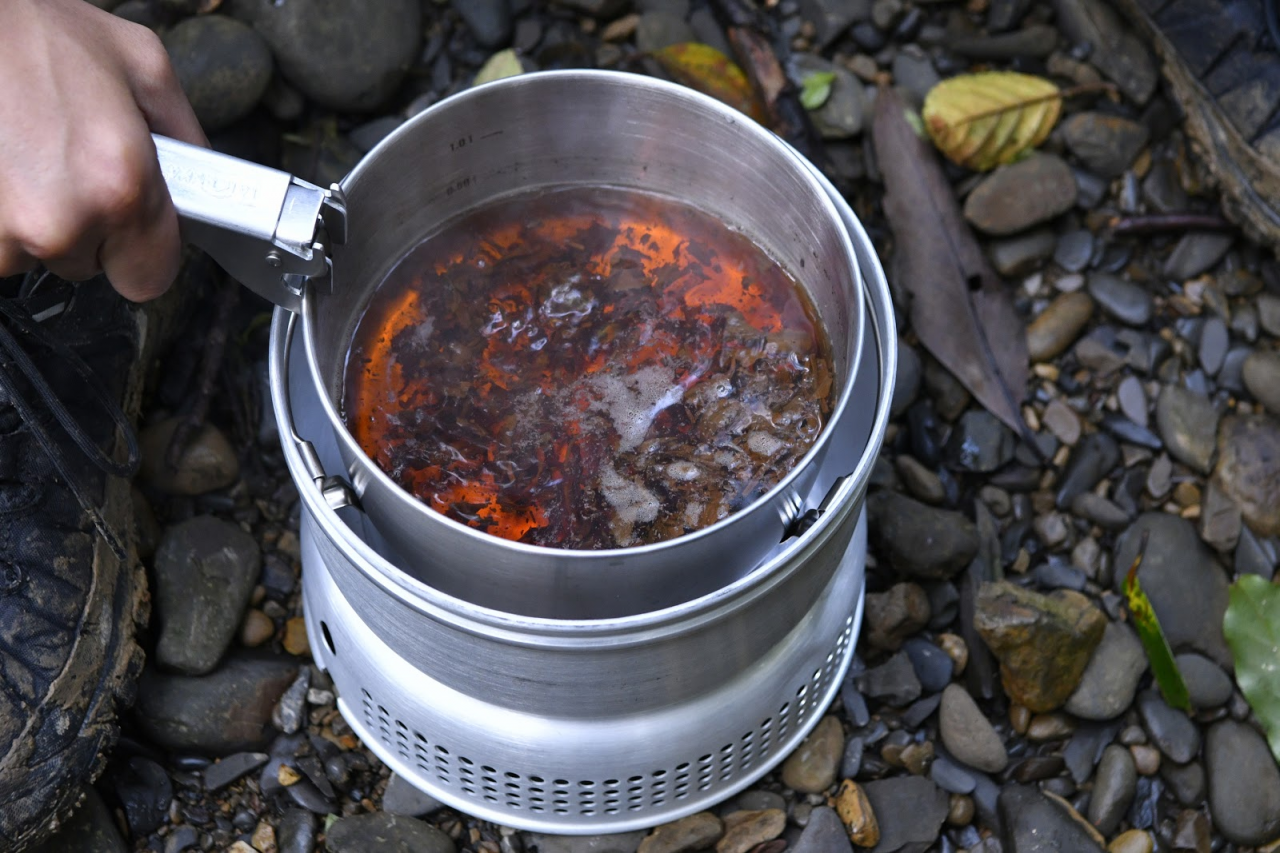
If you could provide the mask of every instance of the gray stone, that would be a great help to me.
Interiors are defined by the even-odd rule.
[[[1280,771],[1262,736],[1246,724],[1228,719],[1214,724],[1208,731],[1205,746],[1205,761],[1210,810],[1215,827],[1229,840],[1244,845],[1260,845],[1274,840],[1280,833]]]
[[[202,675],[214,669],[230,644],[241,621],[259,574],[261,560],[257,541],[238,527],[213,516],[198,516],[169,528],[162,536],[154,560],[156,607],[160,630],[155,656],[159,663],[190,675]]]
[[[223,433],[211,423],[207,423],[196,431],[174,467],[169,466],[166,460],[171,441],[179,423],[179,418],[171,417],[149,425],[138,434],[142,457],[139,474],[142,479],[158,491],[168,494],[195,496],[234,484],[239,477],[239,462],[234,449]]]
[[[1110,836],[1115,832],[1133,800],[1136,792],[1137,773],[1131,753],[1126,747],[1114,744],[1107,747],[1098,766],[1087,814],[1088,820],[1105,836]]]
[[[533,832],[528,835],[538,853],[635,853],[644,837],[648,834],[647,829],[613,834],[576,836],[546,834]]]
[[[93,786],[87,784],[83,789],[84,800],[78,807],[70,819],[52,836],[37,846],[28,849],[28,853],[125,853],[129,850],[121,836],[113,816]]]
[[[862,693],[874,699],[879,699],[894,707],[903,707],[921,696],[921,685],[908,656],[905,652],[898,652],[881,664],[868,670],[857,678],[858,687]]]
[[[1232,696],[1233,684],[1229,675],[1215,663],[1199,654],[1189,653],[1176,656],[1175,660],[1182,675],[1193,707],[1200,709],[1212,709],[1226,704]]]
[[[1036,153],[1016,163],[1000,167],[984,179],[969,195],[965,202],[964,213],[967,220],[985,233],[996,235],[1012,234],[1049,220],[1071,208],[1076,203],[1077,189],[1073,173],[1064,161],[1052,154]]]
[[[443,807],[441,803],[418,789],[398,774],[392,773],[383,796],[382,809],[387,813],[412,817],[420,817],[434,813]]]
[[[286,734],[294,734],[301,728],[304,721],[305,698],[310,685],[310,671],[304,668],[281,696],[273,710],[272,721],[276,728]]]
[[[404,121],[401,117],[392,115],[381,117],[354,128],[349,135],[351,142],[361,151],[365,153],[370,151],[387,136],[399,127]]]
[[[1245,359],[1242,366],[1242,378],[1245,386],[1253,397],[1274,415],[1280,416],[1280,352],[1268,351],[1259,349]]]
[[[231,755],[207,767],[203,773],[205,790],[210,793],[215,792],[264,765],[270,757],[264,752],[243,752]]]
[[[1073,115],[1064,122],[1061,129],[1066,146],[1092,171],[1105,178],[1118,178],[1132,163],[1147,142],[1148,131],[1145,125],[1123,117],[1096,112],[1087,111]]]
[[[272,57],[265,41],[245,24],[222,15],[205,15],[184,20],[165,33],[163,42],[175,73],[202,126],[207,133],[216,133],[248,115],[262,98],[272,76]]]
[[[973,773],[959,764],[944,753],[939,753],[930,767],[930,778],[940,787],[944,790],[955,794],[968,794],[975,789],[977,782]]]
[[[895,417],[904,413],[917,396],[921,380],[922,368],[919,356],[913,348],[900,341],[898,353],[898,367],[891,406],[891,414]]]
[[[420,3],[415,0],[320,0],[278,3],[273,0],[236,0],[229,4],[231,14],[254,27],[270,45],[283,76],[311,99],[331,109],[353,112],[374,111],[390,97],[418,56],[423,32]]]
[[[860,737],[851,737],[846,742],[840,765],[840,778],[856,778],[861,768],[861,764],[865,749],[865,741]]]
[[[1073,451],[1059,485],[1055,499],[1056,507],[1067,510],[1076,496],[1090,490],[1121,461],[1119,446],[1112,437],[1104,433],[1095,432],[1086,434]]]
[[[1274,577],[1277,559],[1275,547],[1272,543],[1255,535],[1248,527],[1243,527],[1235,552],[1234,568],[1237,574],[1254,574],[1270,580]]]
[[[1094,236],[1090,231],[1082,229],[1063,234],[1059,239],[1053,256],[1055,262],[1069,272],[1080,272],[1087,267],[1093,255],[1094,249]]]
[[[1166,277],[1178,282],[1186,281],[1213,267],[1226,253],[1235,238],[1232,234],[1212,232],[1189,232],[1181,238],[1166,261],[1163,272]]]
[[[1238,507],[1240,513],[1254,533],[1264,536],[1280,535],[1280,421],[1271,416],[1259,413],[1245,416],[1233,415],[1223,419],[1218,437],[1218,461],[1211,484],[1213,489],[1221,488],[1226,497]]]
[[[961,763],[985,772],[998,773],[1008,765],[1008,754],[999,736],[967,691],[958,684],[951,684],[943,691],[939,717],[939,725],[942,742],[950,753]]]
[[[1128,709],[1132,702],[1139,680],[1147,668],[1147,659],[1140,641],[1132,629],[1123,623],[1109,622],[1104,632],[1102,640],[1089,662],[1078,686],[1069,698],[1064,708],[1068,712],[1083,719],[1094,720],[1107,720],[1118,716]]]
[[[1056,29],[1048,25],[1034,24],[1020,30],[990,35],[973,34],[955,35],[948,39],[947,46],[958,55],[979,59],[1012,59],[1024,57],[1044,57],[1053,52],[1059,37]]]
[[[1202,329],[1198,353],[1201,366],[1208,375],[1215,376],[1222,367],[1226,356],[1230,340],[1227,326],[1220,317],[1214,316],[1207,319]]]
[[[1280,295],[1266,293],[1258,296],[1256,304],[1259,323],[1264,332],[1274,337],[1280,338]]]
[[[1147,428],[1149,421],[1148,401],[1141,381],[1136,376],[1126,376],[1117,387],[1117,399],[1122,413],[1140,427]]]
[[[1164,385],[1156,404],[1156,424],[1160,435],[1171,456],[1201,473],[1209,473],[1214,453],[1220,415],[1209,398],[1176,385]]]
[[[804,20],[813,22],[815,26],[817,46],[821,49],[829,45],[847,30],[853,23],[870,19],[871,0],[800,0],[801,13]]]
[[[1013,784],[1005,787],[999,794],[998,807],[1003,828],[1002,839],[1004,853],[1050,853],[1054,851],[1070,851],[1074,853],[1104,853],[1102,848],[1084,826],[1063,807],[1033,788]]]
[[[892,72],[895,86],[905,91],[908,97],[918,104],[922,103],[926,95],[941,79],[930,58],[913,45],[896,53],[892,62]]]
[[[326,849],[332,853],[416,853],[455,853],[455,844],[447,834],[424,822],[414,818],[377,812],[342,818],[333,823],[326,832]]]
[[[1186,763],[1199,754],[1200,736],[1196,726],[1184,712],[1170,707],[1155,690],[1148,689],[1139,695],[1137,705],[1146,730],[1154,744],[1167,756],[1175,762]]]
[[[266,745],[272,735],[270,720],[272,709],[280,696],[298,674],[298,661],[283,656],[239,654],[230,656],[214,673],[202,676],[167,675],[148,667],[140,679],[134,715],[139,728],[156,745],[180,752],[223,754],[259,748]]]
[[[1206,787],[1204,770],[1200,762],[1193,762],[1183,765],[1170,761],[1162,761],[1159,772],[1168,789],[1181,805],[1189,807],[1197,806],[1204,801]]]
[[[928,579],[947,579],[967,566],[977,552],[979,542],[976,529],[970,520],[958,512],[931,507],[895,493],[881,491],[868,497],[869,530],[874,546],[895,570],[908,577]]]
[[[642,14],[637,24],[635,37],[637,48],[644,52],[656,51],[674,44],[693,41],[695,37],[692,29],[682,16],[662,11],[653,11]]]
[[[276,835],[278,853],[314,853],[317,831],[317,819],[312,813],[304,809],[291,807],[284,810],[279,822]]]
[[[1201,541],[1189,521],[1161,512],[1141,514],[1117,541],[1112,565],[1123,569],[1113,572],[1113,586],[1121,593],[1127,570],[1136,555],[1142,532],[1149,531],[1149,540],[1138,574],[1138,580],[1149,599],[1174,652],[1191,649],[1201,652],[1221,665],[1230,665],[1231,656],[1220,629],[1228,598],[1228,578],[1209,550]]]
[[[1078,726],[1062,753],[1068,771],[1073,781],[1078,785],[1089,779],[1104,750],[1115,738],[1121,727],[1121,721],[1100,723],[1084,723]]]
[[[1097,272],[1088,275],[1088,290],[1098,304],[1107,314],[1120,321],[1133,326],[1143,326],[1149,321],[1152,311],[1152,297],[1143,287],[1108,273]]]
[[[950,683],[954,668],[954,664],[950,656],[933,642],[919,637],[907,639],[902,648],[908,654],[922,687],[926,692],[935,693],[944,689]]]
[[[821,805],[812,811],[808,821],[796,842],[790,847],[791,853],[853,853],[849,837],[842,822],[834,809]]]
[[[1158,79],[1157,70],[1151,54],[1142,41],[1122,21],[1117,10],[1103,0],[1053,0],[1059,28],[1075,43],[1086,42],[1092,47],[1088,61],[1120,88],[1123,93],[1139,105],[1145,104],[1154,92]]]
[[[935,842],[947,813],[949,802],[947,794],[927,779],[915,776],[906,776],[870,781],[862,786],[880,827],[880,842],[873,848],[873,853],[891,853],[905,851],[922,853]]]
[[[843,66],[811,54],[801,53],[794,58],[798,86],[803,83],[803,79],[814,73],[830,73],[834,75],[829,95],[826,100],[818,109],[809,111],[809,116],[824,139],[838,140],[851,138],[862,132],[866,108],[863,84]]]
[[[967,410],[953,429],[946,447],[946,456],[949,464],[953,469],[977,473],[989,473],[997,470],[1013,458],[1014,450],[1014,438],[1012,432],[993,415],[984,410]]]
[[[1025,234],[992,241],[988,249],[988,254],[993,265],[1000,274],[1010,277],[1024,275],[1038,268],[1045,259],[1054,254],[1059,242],[1051,229],[1037,229]]]
[[[1243,526],[1243,519],[1241,509],[1233,499],[1226,494],[1216,479],[1211,479],[1204,490],[1202,501],[1200,524],[1201,537],[1209,546],[1222,553],[1228,553],[1237,546]],[[1224,470],[1220,462],[1217,470]]]
[[[492,49],[501,47],[507,44],[511,37],[512,29],[511,13],[509,0],[452,0],[451,5],[471,31],[480,45]]]
[[[1114,502],[1093,492],[1089,491],[1078,494],[1073,499],[1070,507],[1073,514],[1096,524],[1108,530],[1120,530],[1131,520],[1129,514]]]

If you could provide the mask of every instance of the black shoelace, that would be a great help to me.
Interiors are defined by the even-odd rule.
[[[45,330],[21,301],[0,297],[0,387],[53,466],[117,557],[123,561],[129,560],[123,538],[113,530],[91,498],[85,485],[76,477],[63,451],[32,404],[19,387],[19,378],[27,383],[33,395],[84,456],[99,469],[110,475],[129,478],[136,472],[140,461],[140,451],[136,434],[118,404],[110,398],[90,368],[72,348]],[[64,405],[16,336],[21,335],[49,351],[72,367],[94,400],[108,415],[126,439],[127,457],[125,463],[117,462],[101,449]],[[22,291],[31,291],[38,287],[43,274],[32,273]]]

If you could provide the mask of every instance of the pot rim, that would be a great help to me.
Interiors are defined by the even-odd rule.
[[[667,633],[672,630],[690,630],[722,612],[743,596],[763,594],[804,564],[795,558],[798,551],[808,548],[846,513],[826,512],[812,528],[774,556],[735,581],[705,595],[659,610],[599,619],[562,619],[514,614],[476,604],[436,589],[403,571],[373,549],[328,504],[317,483],[307,476],[300,449],[291,441],[282,441],[283,452],[300,496],[315,522],[326,534],[359,558],[350,561],[366,578],[392,597],[426,616],[487,637],[503,636],[509,641],[528,645],[537,637],[562,639],[573,638],[596,643],[604,636],[627,642],[637,634]],[[865,228],[833,185],[814,166],[805,165],[840,212],[840,218],[851,239],[865,250],[866,270],[859,265],[864,288],[863,299],[876,337],[880,382],[870,436],[853,470],[839,487],[837,506],[848,510],[850,493],[864,491],[885,436],[897,369],[897,335],[893,304],[887,279]],[[279,403],[283,396],[276,390],[290,379],[285,374],[286,355],[282,351],[289,314],[277,308],[272,324],[269,369],[277,420],[282,436],[289,434],[290,416]],[[325,394],[319,393],[322,405],[328,402]],[[691,619],[705,611],[704,619]]]
[[[369,478],[376,480],[398,502],[429,525],[444,525],[455,535],[530,558],[583,566],[596,563],[659,557],[696,541],[722,535],[763,510],[819,465],[851,400],[867,327],[866,283],[847,227],[840,227],[840,252],[853,276],[858,297],[850,308],[856,315],[853,353],[844,373],[844,385],[817,439],[777,484],[745,506],[710,525],[668,540],[630,547],[603,549],[569,549],[541,546],[503,539],[452,519],[436,511],[400,486],[373,461],[350,433],[329,396],[327,377],[321,376],[313,333],[318,299],[309,288],[304,295],[300,314],[306,358],[312,381],[320,391],[321,404],[346,451],[361,463],[361,471],[352,473],[357,494],[364,494]],[[683,98],[722,121],[736,125],[779,154],[812,192],[813,198],[832,222],[841,223],[842,217],[831,197],[805,159],[780,137],[731,107],[688,87],[629,72],[572,69],[532,72],[483,84],[450,96],[409,119],[375,146],[340,183],[350,198],[350,188],[372,167],[379,152],[394,145],[399,138],[419,132],[419,126],[464,100],[481,97],[496,87],[516,88],[579,80],[591,83],[645,88]]]

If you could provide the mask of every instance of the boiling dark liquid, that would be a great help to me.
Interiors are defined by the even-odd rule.
[[[811,446],[830,411],[833,385],[830,353],[814,311],[797,284],[762,250],[705,213],[665,198],[616,189],[566,188],[506,200],[457,221],[410,252],[378,288],[355,331],[346,370],[343,418],[366,453],[402,487],[446,516],[494,535],[536,545],[573,549],[615,548],[666,540],[715,523],[772,488]]]

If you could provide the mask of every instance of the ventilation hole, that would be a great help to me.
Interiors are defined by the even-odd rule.
[[[605,800],[605,806],[614,806],[619,805],[619,800],[616,798],[612,798]]]
[[[570,785],[570,781],[563,779],[557,779],[553,781],[557,787],[566,788]]]
[[[520,779],[520,774],[513,772],[509,771],[503,774],[506,778],[516,780]]]
[[[372,698],[370,693],[366,689],[362,688],[361,693],[362,691],[363,697],[367,700],[371,700]]]
[[[499,782],[495,777],[486,775],[487,776],[482,777],[482,781],[490,785],[495,785]]]
[[[615,797],[619,795],[619,789],[614,788],[603,791],[606,797]]]
[[[464,756],[458,756],[458,762],[469,767],[474,765],[474,762],[470,759]]]
[[[530,793],[539,794],[545,793],[545,789],[537,786],[531,786],[529,789]]]
[[[531,802],[540,804],[545,803],[545,798],[538,796],[533,796],[529,798]]]
[[[642,806],[639,804],[632,804],[627,807],[628,811],[632,811],[633,812],[641,810]]]
[[[462,789],[466,794],[473,795],[476,793],[476,789],[469,785],[462,785]]]
[[[491,795],[485,795],[484,800],[488,802],[494,803],[498,803],[498,797]]]
[[[545,808],[542,806],[536,805],[530,807],[530,811],[536,813],[541,813],[545,812]]]
[[[578,786],[582,788],[590,789],[595,787],[595,782],[591,780],[582,780],[578,782]]]
[[[566,808],[558,808],[554,810],[555,814],[561,815],[565,815],[569,814],[569,810]]]
[[[448,749],[441,745],[437,744],[434,749],[439,753],[443,755],[449,755],[450,753]],[[466,761],[467,765],[472,763],[470,761]]]
[[[517,791],[521,788],[517,783],[513,782],[506,782],[505,787],[513,791]]]
[[[689,795],[689,793],[686,789],[685,791],[680,791],[675,794],[675,799],[680,800],[686,799]]]
[[[619,809],[615,808],[605,808],[605,815],[615,815],[619,813]]]
[[[628,783],[634,785],[643,782],[644,778],[643,776],[633,776],[628,778]]]
[[[492,775],[497,773],[496,769],[487,765],[482,765],[481,769],[485,772]]]
[[[532,775],[528,777],[530,781],[536,784],[543,784],[545,780],[541,777],[536,775]]]
[[[707,791],[711,787],[710,782],[704,782],[698,786],[698,791]]]

